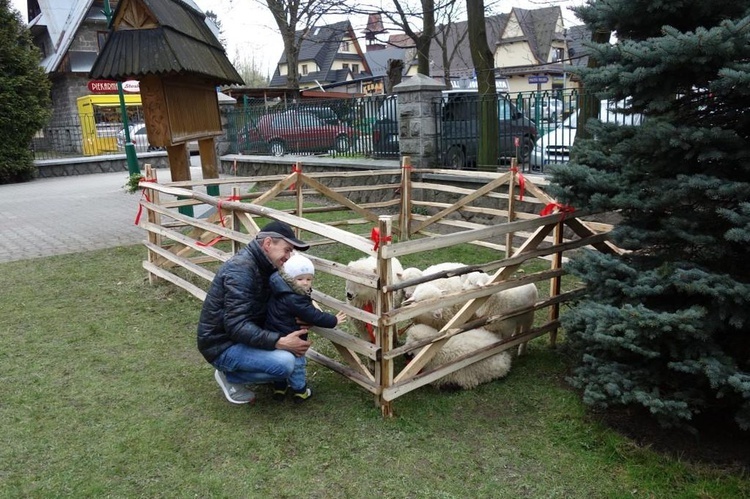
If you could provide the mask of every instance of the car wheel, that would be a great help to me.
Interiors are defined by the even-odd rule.
[[[522,145],[518,152],[518,157],[517,159],[520,164],[524,164],[528,162],[530,158],[531,153],[535,145],[535,141],[531,137],[527,136],[523,138]]]
[[[285,155],[285,148],[284,143],[280,140],[275,140],[270,143],[270,152],[272,155],[277,157]]]
[[[349,140],[348,136],[344,135],[339,135],[335,141],[335,148],[337,152],[345,152],[349,150],[350,146]]]
[[[465,154],[461,148],[457,146],[452,146],[448,151],[445,157],[443,165],[451,169],[463,169],[465,165]]]

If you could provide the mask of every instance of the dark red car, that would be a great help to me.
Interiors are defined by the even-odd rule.
[[[337,152],[347,152],[355,138],[355,130],[344,124],[331,124],[324,121],[314,114],[302,111],[288,111],[263,115],[258,121],[257,126],[251,131],[252,137],[247,137],[251,143],[261,140],[267,144],[269,152],[275,156],[281,156],[288,152],[327,152],[333,150]]]

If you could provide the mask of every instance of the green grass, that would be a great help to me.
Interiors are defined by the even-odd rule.
[[[590,421],[577,396],[561,383],[565,366],[557,353],[536,340],[527,356],[516,360],[508,378],[468,391],[443,393],[427,386],[395,400],[396,418],[382,419],[370,395],[346,379],[311,362],[309,374],[317,395],[303,406],[274,402],[264,386],[254,407],[228,405],[213,379],[212,370],[195,349],[195,330],[201,303],[170,285],[149,285],[140,266],[146,250],[138,246],[89,253],[0,264],[1,361],[0,410],[3,444],[0,448],[0,497],[410,497],[419,498],[508,497],[740,497],[750,489],[749,479],[715,467],[688,463],[655,454]]]

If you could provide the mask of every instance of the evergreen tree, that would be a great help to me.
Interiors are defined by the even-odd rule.
[[[585,402],[598,407],[644,406],[665,425],[689,425],[700,415],[731,415],[742,429],[750,429],[750,73],[750,0],[731,2],[706,2],[702,0],[591,0],[576,12],[591,31],[613,31],[618,41],[614,44],[593,44],[591,51],[599,66],[580,70],[586,92],[602,99],[625,100],[625,113],[641,113],[646,117],[641,126],[619,126],[590,119],[587,126],[592,138],[576,140],[571,162],[552,173],[552,195],[578,208],[607,211],[616,210],[621,216],[612,240],[627,252],[620,256],[585,252],[574,259],[569,268],[587,284],[588,296],[562,317],[577,364],[570,381],[583,392]]]
[[[29,180],[34,177],[35,169],[33,159],[29,146],[35,133],[44,126],[49,117],[50,97],[49,99],[50,86],[49,81],[40,65],[40,53],[33,43],[29,32],[22,21],[18,12],[10,9],[9,0],[0,0],[0,184]]]

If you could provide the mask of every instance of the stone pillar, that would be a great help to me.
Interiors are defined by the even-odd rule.
[[[393,87],[393,91],[398,97],[399,142],[401,155],[412,157],[412,165],[416,168],[432,168],[438,166],[436,111],[436,104],[446,86],[430,77],[418,74]]]

